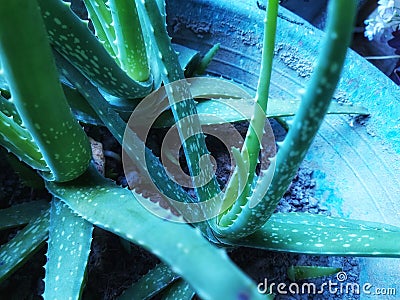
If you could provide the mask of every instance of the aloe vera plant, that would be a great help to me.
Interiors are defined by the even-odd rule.
[[[50,204],[40,201],[0,210],[0,229],[28,225],[0,249],[1,280],[8,276],[47,240],[48,244],[44,299],[79,298],[84,287],[84,278],[92,237],[93,225],[109,231],[128,241],[139,245],[156,255],[163,262],[123,294],[121,298],[148,298],[163,290],[165,298],[191,299],[196,292],[203,299],[252,299],[273,297],[258,293],[256,284],[231,262],[222,247],[241,245],[271,250],[313,254],[400,257],[399,242],[400,228],[383,224],[306,214],[273,212],[297,171],[328,109],[332,112],[365,113],[362,108],[341,108],[330,101],[339,80],[351,34],[356,6],[356,0],[330,0],[328,28],[315,71],[300,102],[288,108],[268,97],[273,60],[278,0],[269,0],[265,23],[261,71],[255,101],[250,104],[241,98],[250,98],[247,93],[232,83],[215,85],[211,79],[206,86],[195,81],[186,81],[184,69],[190,62],[176,53],[166,30],[164,1],[120,1],[84,0],[96,32],[93,36],[85,22],[77,18],[63,1],[1,1],[0,22],[0,62],[2,66],[0,108],[0,144],[27,165],[39,172],[53,198]],[[158,93],[161,117],[155,124],[166,128],[175,122],[195,192],[195,198],[171,178],[159,159],[145,145],[145,139],[128,125],[123,113],[137,111],[144,105],[144,118],[152,119],[154,111],[143,98],[160,87],[162,81],[165,86],[164,93]],[[107,126],[145,182],[128,190],[101,176],[89,162],[91,157],[88,140],[76,118],[82,121]],[[231,122],[249,119],[249,129],[242,148],[232,150],[236,166],[226,190],[220,190],[210,159],[202,159],[209,154],[201,125],[219,124],[222,118],[214,118],[223,109]],[[296,115],[284,140],[277,151],[268,156],[263,140],[267,117],[278,117]],[[179,212],[180,216],[151,201],[152,195],[142,187],[150,188]],[[270,160],[256,173],[260,154],[262,160]],[[193,99],[208,97],[225,99],[197,102]],[[198,67],[201,74],[210,58],[206,57]],[[198,117],[201,111],[212,112],[210,117]],[[307,277],[325,272],[307,270]],[[239,115],[237,107],[247,111]],[[132,117],[128,123],[140,121]],[[75,116],[71,113],[70,106],[75,109]]]

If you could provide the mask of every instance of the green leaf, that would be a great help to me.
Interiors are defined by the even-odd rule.
[[[72,115],[58,79],[58,75],[39,8],[36,1],[30,1],[26,3],[22,0],[16,0],[3,3],[0,13],[0,48],[2,65],[9,85],[13,101],[22,120],[24,125],[29,131],[43,156],[52,174],[42,174],[52,180],[63,181],[77,177],[85,171],[91,158],[91,152],[88,140],[84,132]],[[29,66],[30,72],[25,69]]]
[[[18,233],[13,239],[0,247],[0,282],[6,278],[13,272],[41,247],[48,236],[49,215],[48,211],[31,222],[20,231]]]
[[[189,300],[193,298],[195,294],[194,290],[192,289],[188,283],[181,279],[178,279],[178,280],[168,287],[166,291],[163,294],[162,300]]]
[[[152,79],[145,82],[139,82],[132,79],[122,70],[97,39],[90,31],[87,26],[87,22],[80,20],[70,9],[68,4],[60,0],[51,1],[43,0],[38,0],[43,15],[43,19],[45,23],[50,41],[57,51],[69,60],[73,64],[87,77],[103,90],[112,95],[118,97],[134,99],[148,95],[152,88]]]
[[[116,36],[114,28],[112,25],[112,18],[110,9],[107,6],[104,0],[84,0],[85,5],[87,9],[89,16],[93,24],[95,29],[96,35],[112,58],[115,58],[116,62],[119,63],[118,59],[116,59],[118,51],[117,47],[114,43]]]
[[[291,252],[318,255],[359,256],[390,257],[400,257],[400,228],[398,227],[372,222],[342,219],[304,213],[277,213],[272,215],[266,224],[260,229],[254,233],[246,237],[230,242],[225,239],[225,242],[240,245],[277,251]]]
[[[8,208],[0,210],[0,230],[2,230],[27,224],[33,220],[38,218],[40,214],[49,209],[49,204],[45,201],[40,200],[38,201],[33,201],[14,205]]]
[[[113,21],[113,26],[116,33],[116,38],[114,42],[118,49],[117,57],[120,62],[121,67],[132,79],[140,81],[145,81],[149,79],[150,72],[147,59],[146,49],[136,6],[135,1],[125,0],[109,0],[109,5]]]
[[[154,296],[170,284],[179,277],[174,273],[171,270],[167,265],[160,263],[156,267],[152,269],[124,292],[117,300],[143,299],[149,299]]]
[[[220,226],[220,234],[225,237],[229,236],[233,239],[246,236],[256,231],[262,227],[272,214],[296,173],[308,150],[322,122],[328,108],[341,74],[348,46],[350,42],[356,9],[356,1],[343,0],[329,1],[328,24],[325,39],[322,46],[317,65],[307,87],[306,91],[302,98],[301,105],[295,117],[287,135],[283,143],[278,143],[279,150],[276,156],[276,168],[269,188],[262,200],[253,208],[248,202],[237,208],[238,213],[228,218],[231,222],[229,227]]]
[[[201,128],[195,104],[189,88],[188,84],[184,79],[184,74],[179,64],[177,55],[173,49],[166,28],[164,21],[155,0],[144,0],[145,7],[149,16],[159,50],[159,54],[161,65],[161,74],[164,84],[167,85],[166,90],[172,113],[177,124],[177,128],[186,159],[193,186],[199,201],[204,201],[214,199],[218,199],[220,192],[218,183],[214,175],[213,168],[210,159],[203,159],[203,163],[200,163],[202,158],[208,157],[209,153],[205,143],[205,138]],[[206,215],[213,216],[218,209],[219,201],[213,201],[204,209],[207,209]]]
[[[205,54],[197,66],[197,67],[194,72],[194,73],[198,75],[202,75],[205,73],[206,69],[211,62],[214,57],[217,53],[220,47],[220,44],[218,43],[214,45],[213,46],[209,51]]]
[[[76,180],[66,183],[47,182],[47,186],[50,192],[64,201],[75,212],[83,218],[95,225],[118,235],[150,251],[171,267],[173,272],[184,277],[196,291],[200,297],[207,299],[235,299],[243,297],[250,299],[264,298],[257,291],[256,285],[231,262],[224,251],[213,246],[202,236],[199,231],[185,224],[170,222],[164,219],[175,219],[173,215],[166,210],[163,219],[150,214],[140,203],[145,203],[146,199],[126,189],[122,189],[99,175],[93,166],[82,176]],[[221,283],[221,278],[225,279]]]
[[[57,199],[53,199],[50,211],[50,221],[47,260],[45,267],[45,288],[43,296],[44,299],[79,299],[81,295],[84,284],[85,271],[90,251],[92,237],[93,225],[78,216],[62,202]]]
[[[0,144],[9,151],[15,155],[22,161],[26,163],[36,169],[41,171],[48,172],[50,171],[48,166],[43,156],[29,131],[25,128],[15,122],[13,116],[8,117],[0,111]]]
[[[267,110],[274,52],[278,12],[278,7],[279,1],[273,0],[268,2],[268,6],[266,12],[266,16],[264,20],[264,34],[262,56],[261,67],[253,111],[249,126],[241,152],[242,158],[245,163],[246,169],[240,168],[240,164],[237,164],[233,176],[247,176],[246,181],[242,188],[238,190],[238,194],[234,195],[236,199],[230,208],[220,215],[218,221],[218,226],[224,230],[228,227],[232,226],[233,222],[239,217],[242,210],[248,202],[248,198],[251,193],[251,187],[253,182],[261,148],[261,142],[264,131]],[[236,181],[232,177],[227,185],[227,189],[232,189],[232,185],[236,185]],[[227,193],[223,200],[224,203],[232,201]]]

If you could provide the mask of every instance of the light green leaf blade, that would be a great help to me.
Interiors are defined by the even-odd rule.
[[[400,228],[372,222],[350,220],[303,213],[277,213],[272,215],[268,221],[262,228],[251,235],[232,242],[234,244],[277,251],[291,252],[318,255],[357,256],[376,257],[400,257]]]
[[[39,201],[35,201],[14,205],[8,208],[0,210],[0,230],[2,230],[26,224],[35,219],[43,212],[49,208],[48,202],[40,200]]]
[[[50,222],[48,246],[47,257],[47,262],[45,268],[45,288],[43,297],[50,300],[61,299],[79,299],[84,285],[84,277],[91,246],[93,225],[75,214],[74,212],[58,199],[53,199],[50,211]]]
[[[30,257],[36,251],[41,247],[48,236],[49,217],[49,213],[47,212],[30,223],[23,229],[10,241],[0,247],[0,281],[5,279]]]
[[[143,208],[137,200],[142,197],[128,190],[118,187],[110,181],[103,178],[91,167],[85,174],[76,180],[68,183],[47,182],[47,186],[51,193],[60,198],[79,215],[93,224],[118,235],[149,250],[171,267],[173,271],[187,280],[196,291],[200,297],[207,299],[219,299],[224,298],[233,299],[244,297],[251,299],[263,298],[257,291],[256,285],[235,266],[229,259],[224,250],[215,248],[201,235],[198,229],[192,228],[186,224],[174,223],[155,216]],[[172,213],[165,212],[165,218],[173,218]],[[219,280],[224,277],[223,283]],[[145,199],[139,200],[144,203]]]
[[[146,96],[152,90],[152,78],[145,82],[139,82],[129,77],[118,65],[88,28],[87,23],[79,19],[70,9],[68,4],[59,0],[55,1],[39,0],[38,2],[43,13],[43,17],[50,40],[55,49],[65,57],[79,69],[82,73],[103,90],[114,96],[133,99]]]
[[[63,93],[59,80],[51,49],[39,7],[36,1],[27,2],[19,0],[2,2],[2,8],[0,12],[0,47],[2,67],[10,87],[11,96],[24,125],[38,147],[50,170],[50,174],[43,172],[43,176],[59,181],[67,181],[80,175],[85,171],[91,158],[90,145],[84,132],[73,116]],[[30,73],[26,70],[29,65]]]
[[[162,300],[189,300],[193,298],[195,294],[194,290],[193,290],[187,282],[182,279],[179,279],[176,281],[170,286],[167,289],[163,294]]]
[[[172,272],[171,270],[167,265],[160,263],[126,290],[124,292],[117,300],[143,299],[149,299],[155,295],[166,287],[172,282],[178,278],[179,276]]]

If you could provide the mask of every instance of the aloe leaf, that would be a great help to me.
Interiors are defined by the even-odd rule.
[[[328,216],[316,214],[302,213],[276,213],[272,215],[275,219],[282,223],[294,224],[296,222],[300,223],[303,225],[313,226],[316,227],[321,226],[329,228],[329,227],[336,228],[334,227],[354,229],[354,230],[361,229],[359,230],[366,229],[377,230],[395,232],[400,232],[400,227],[394,226],[389,224],[385,224],[376,222],[355,220],[353,219],[347,219]]]
[[[90,146],[85,133],[73,117],[58,80],[58,75],[39,8],[36,1],[30,1],[27,5],[24,1],[19,0],[3,3],[0,14],[0,46],[2,65],[8,81],[13,101],[23,121],[24,125],[29,131],[43,156],[52,174],[42,174],[52,180],[63,181],[72,179],[83,173],[87,167],[91,158]],[[26,70],[29,65],[29,72]]]
[[[80,121],[91,124],[96,125],[103,125],[102,121],[98,117],[96,113],[77,89],[72,87],[65,83],[64,82],[62,86],[65,95],[67,99],[76,118]]]
[[[143,37],[137,9],[136,6],[135,1],[127,0],[109,0],[109,4],[113,20],[113,24],[116,34],[116,38],[115,43],[118,49],[118,53],[117,58],[119,59],[121,67],[129,76],[135,80],[142,81],[148,80],[150,73],[148,65],[145,43]]]
[[[297,213],[278,213],[272,215],[266,224],[260,229],[251,235],[238,239],[231,243],[270,250],[320,255],[359,256],[400,257],[400,228],[372,222],[353,220],[347,220],[336,218]]]
[[[290,280],[294,282],[301,280],[307,279],[311,279],[320,277],[329,276],[337,273],[341,271],[343,269],[339,268],[332,267],[310,266],[290,266],[287,271],[287,275]]]
[[[47,202],[39,200],[40,201],[25,202],[27,203],[17,204],[5,209],[0,209],[0,230],[2,230],[27,224],[31,221],[38,218],[43,211],[48,210],[49,206]]]
[[[172,44],[174,50],[177,54],[179,63],[184,72],[185,76],[185,77],[189,77],[193,72],[193,69],[196,67],[200,60],[200,53],[197,51],[179,44]]]
[[[119,63],[118,59],[116,59],[118,52],[117,46],[114,43],[116,36],[114,29],[112,25],[112,19],[111,12],[103,0],[84,0],[84,3],[87,9],[90,18],[92,22],[95,29],[96,35],[112,58],[115,58],[115,62]]]
[[[205,138],[201,128],[197,113],[196,107],[187,82],[184,79],[184,75],[183,71],[180,67],[177,56],[173,49],[167,32],[166,27],[155,0],[145,0],[145,7],[153,27],[156,40],[159,50],[159,55],[161,62],[161,73],[163,81],[167,85],[166,90],[174,118],[177,123],[177,129],[185,155],[191,179],[199,201],[206,201],[211,200],[204,208],[207,216],[213,217],[219,209],[219,204],[220,191],[218,183],[213,173],[213,166],[208,156],[209,153],[205,143]]]
[[[254,208],[248,202],[240,208],[240,213],[229,218],[235,222],[227,228],[220,228],[225,236],[229,235],[235,239],[248,235],[262,227],[269,218],[275,209],[277,204],[288,187],[292,179],[295,175],[311,144],[313,139],[321,124],[328,108],[340,76],[347,50],[351,37],[351,29],[353,25],[356,8],[356,1],[339,0],[330,2],[329,7],[327,31],[318,62],[305,93],[302,98],[302,102],[288,133],[283,143],[278,143],[279,149],[276,159],[276,167],[274,176],[267,192],[263,198]]]
[[[43,156],[30,133],[26,128],[24,128],[16,122],[14,122],[13,116],[8,117],[0,111],[0,144],[4,147],[9,151],[16,155],[21,161],[23,161],[34,168],[41,171],[48,172],[49,170],[48,166]]]
[[[0,94],[0,111],[6,115],[6,116],[11,118],[12,116],[13,121],[17,123],[18,125],[22,126],[22,121],[12,101],[5,98]],[[7,89],[8,90],[9,90],[8,86]]]
[[[79,299],[81,295],[84,284],[85,271],[90,251],[92,237],[93,225],[78,216],[65,205],[64,203],[57,199],[52,200],[50,212],[50,221],[47,260],[45,267],[45,288],[43,296],[44,299]]]
[[[3,91],[7,91],[9,88],[7,81],[4,75],[4,72],[2,68],[1,59],[0,62],[0,93],[3,93]]]
[[[161,72],[160,64],[158,55],[159,51],[154,35],[153,30],[151,26],[149,26],[150,22],[149,18],[145,9],[143,1],[135,1],[137,6],[140,23],[142,24],[142,29],[144,41],[147,49],[148,60],[150,68],[151,73],[153,78],[153,82],[154,90],[158,90],[162,85]],[[165,12],[165,6],[163,3],[162,5]]]
[[[48,211],[39,217],[31,222],[20,231],[18,233],[13,239],[0,247],[0,281],[4,280],[22,264],[36,251],[41,247],[48,236],[49,216]]]
[[[214,57],[217,53],[220,47],[220,44],[218,43],[214,45],[213,46],[203,57],[197,66],[196,71],[195,69],[194,74],[201,75],[205,73],[206,69],[211,62]]]
[[[177,279],[172,285],[170,285],[164,293],[162,299],[165,300],[189,300],[193,298],[195,294],[194,290],[192,289],[188,283],[181,279]]]
[[[173,271],[187,280],[196,291],[200,297],[207,299],[236,299],[241,297],[254,298],[262,298],[255,286],[229,259],[224,251],[213,246],[201,235],[199,231],[185,224],[170,222],[148,213],[138,202],[146,201],[141,196],[116,186],[115,184],[99,175],[93,166],[82,176],[76,180],[66,183],[47,182],[47,187],[52,194],[61,199],[78,215],[95,225],[141,246],[150,251],[171,267]],[[224,277],[223,283],[219,280]]]
[[[113,111],[108,103],[94,86],[67,61],[57,54],[55,56],[62,73],[72,82],[83,95],[88,102],[97,113],[99,117],[107,127],[118,142],[124,147],[124,151],[131,152],[137,151],[130,151],[127,147],[132,147],[136,149],[141,146],[145,149],[145,159],[141,160],[137,155],[131,155],[130,159],[134,161],[135,165],[143,175],[141,179],[145,181],[148,176],[147,171],[157,186],[163,194],[171,199],[182,202],[190,202],[191,197],[175,182],[170,180],[164,168],[159,160],[144,144],[142,140],[134,133],[114,110]],[[125,136],[129,136],[130,142],[124,141],[124,135],[126,129],[130,133]],[[146,186],[151,187],[152,183],[146,184]],[[202,231],[205,232],[207,228],[203,227]]]
[[[70,9],[68,4],[59,0],[55,1],[39,0],[38,2],[40,6],[50,41],[56,50],[68,59],[72,63],[87,77],[92,81],[100,88],[110,94],[119,97],[133,99],[146,96],[152,90],[152,79],[145,82],[139,82],[129,77],[118,65],[88,28],[87,23],[79,19]]]
[[[146,189],[153,191],[155,186],[155,193],[167,201],[171,200],[183,203],[177,210],[181,208],[185,212],[189,211],[185,203],[193,203],[194,199],[186,193],[180,185],[170,179],[159,159],[146,147],[143,142],[127,125],[115,111],[111,108],[109,104],[92,84],[66,60],[60,55],[56,53],[55,56],[60,69],[63,74],[82,94],[88,102],[97,113],[99,117],[107,127],[116,139],[124,148],[123,156],[126,151],[129,156],[128,160],[133,162],[135,166],[138,170],[142,181]],[[211,230],[206,222],[199,222],[195,224],[210,240],[217,242]],[[197,220],[204,220],[203,212],[196,206],[189,214]],[[144,151],[144,157],[140,157],[136,154]]]
[[[238,195],[233,195],[236,199],[231,208],[219,216],[218,225],[224,232],[227,227],[231,227],[232,223],[238,218],[241,213],[242,209],[248,202],[247,198],[251,192],[251,187],[254,178],[259,155],[261,147],[261,141],[265,126],[271,77],[277,22],[279,1],[275,0],[269,1],[264,22],[264,41],[260,74],[255,101],[254,109],[241,153],[247,169],[240,169],[239,164],[232,176],[238,176],[244,173],[247,175],[247,181],[243,188],[238,190]],[[226,189],[232,189],[231,185],[237,183],[232,179],[228,184]],[[223,202],[231,201],[230,197],[224,197]],[[226,234],[221,232],[224,236]]]
[[[149,299],[154,296],[170,284],[179,277],[174,273],[171,270],[167,265],[160,263],[126,290],[124,292],[117,300],[143,299]]]

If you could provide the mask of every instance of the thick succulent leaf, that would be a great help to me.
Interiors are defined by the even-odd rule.
[[[9,84],[13,101],[20,115],[24,125],[29,131],[38,147],[52,174],[43,173],[43,176],[47,176],[53,180],[62,181],[69,180],[78,176],[86,169],[91,158],[90,146],[86,135],[74,118],[71,112],[60,85],[57,72],[40,10],[36,1],[26,2],[18,0],[4,3],[0,12],[0,46],[2,65]],[[28,65],[30,68],[30,72],[25,71]],[[50,1],[54,3],[59,1]]]
[[[125,98],[137,98],[146,96],[152,90],[152,79],[142,83],[134,80],[127,75],[118,65],[88,28],[87,23],[79,19],[70,9],[67,3],[59,0],[55,1],[39,0],[38,2],[40,6],[50,41],[57,51],[63,55],[81,71],[86,76],[91,80],[99,87],[114,96]]]
[[[266,121],[266,114],[268,106],[269,91],[271,82],[272,67],[274,54],[275,41],[277,24],[279,1],[275,0],[271,0],[268,4],[264,21],[264,33],[262,54],[260,74],[257,87],[252,116],[249,122],[249,126],[243,146],[241,150],[241,155],[247,169],[242,169],[240,164],[236,164],[233,176],[245,175],[247,178],[243,187],[235,198],[235,201],[230,208],[222,213],[219,217],[218,222],[218,226],[224,228],[231,227],[240,214],[243,208],[248,202],[248,197],[250,196],[260,153],[261,147],[261,139],[264,133],[264,129]],[[226,194],[223,200],[224,204],[232,200]],[[228,189],[237,182],[231,179],[228,184]]]
[[[140,139],[111,107],[95,87],[79,72],[67,61],[60,54],[55,54],[56,59],[61,71],[64,75],[83,95],[88,102],[97,113],[99,117],[116,139],[124,148],[123,156],[127,151],[129,156],[128,160],[133,162],[136,169],[139,173],[143,184],[146,188],[146,192],[154,189],[154,183],[156,186],[156,194],[172,200],[184,203],[193,202],[194,200],[190,195],[183,190],[183,188],[174,181],[170,179],[159,159],[148,149]],[[206,222],[200,222],[195,225],[211,240],[216,241]],[[203,218],[203,215],[197,215],[202,213],[198,208],[191,214],[197,219]],[[139,158],[137,152],[145,151],[144,158]],[[183,209],[187,210],[186,205],[182,205]],[[158,209],[156,206],[152,209]]]
[[[90,124],[97,125],[103,125],[101,121],[98,117],[96,113],[92,108],[87,102],[80,92],[76,88],[69,86],[71,85],[65,82],[64,81],[62,85],[64,93],[73,112],[75,117],[80,121]]]
[[[0,210],[0,230],[2,230],[26,224],[33,220],[38,218],[45,210],[48,210],[49,206],[47,202],[41,200],[39,201],[35,201],[18,204],[12,206],[8,208]]]
[[[251,235],[236,240],[233,244],[278,251],[302,253],[308,254],[321,255],[362,256],[400,257],[400,228],[371,222],[335,218],[318,215],[295,213],[278,213],[272,215],[266,224],[260,229]]]
[[[37,251],[47,238],[48,237],[49,217],[49,213],[48,211],[31,222],[20,231],[19,231],[15,237],[5,244],[0,247],[0,281],[3,280],[13,272],[17,270],[19,266],[23,263],[36,251]]]
[[[47,257],[47,262],[45,266],[45,288],[43,298],[52,300],[59,299],[79,299],[84,285],[84,281],[85,271],[90,251],[92,237],[93,225],[78,216],[62,202],[56,198],[51,202],[49,235]]]
[[[158,56],[159,51],[154,35],[152,27],[147,25],[151,24],[145,8],[143,1],[135,1],[137,6],[139,18],[142,25],[143,37],[146,45],[149,64],[153,79],[153,86],[155,91],[160,88],[162,84],[160,63],[160,59]],[[164,20],[165,18],[165,8],[164,3],[162,5],[164,9]]]
[[[199,63],[194,71],[194,74],[199,75],[203,75],[205,72],[208,66],[211,62],[214,57],[217,53],[220,47],[220,44],[218,43],[214,45],[213,46],[209,51],[205,54]]]
[[[214,199],[218,199],[220,192],[218,183],[214,175],[213,166],[210,160],[204,159],[201,165],[201,158],[208,157],[209,153],[205,143],[205,137],[202,131],[194,100],[190,92],[189,85],[184,79],[184,74],[179,64],[178,58],[172,47],[170,39],[166,30],[166,25],[155,0],[144,0],[145,7],[149,16],[159,50],[158,56],[160,57],[161,65],[161,74],[163,82],[167,85],[166,91],[170,104],[170,108],[177,123],[177,129],[185,155],[189,172],[192,180],[193,186],[199,201],[204,201]],[[211,216],[218,210],[218,201],[214,201],[206,206],[207,214]]]
[[[89,17],[93,24],[97,38],[99,39],[111,57],[115,58],[117,63],[119,63],[117,58],[118,50],[116,44],[114,44],[116,37],[114,26],[112,26],[112,19],[111,12],[109,8],[103,0],[84,0],[85,5],[87,9]]]
[[[298,110],[301,100],[293,100],[269,99],[268,106],[267,117],[273,117],[271,118],[294,116]],[[333,100],[330,104],[326,114],[354,114],[367,115],[368,111],[365,107],[358,105],[342,103]]]
[[[256,285],[233,264],[223,250],[215,248],[202,236],[199,231],[185,224],[169,222],[150,213],[139,204],[138,198],[144,198],[139,195],[135,194],[128,190],[118,187],[110,181],[100,176],[94,168],[90,168],[85,174],[76,180],[66,183],[46,182],[49,191],[67,203],[70,208],[83,218],[97,226],[114,233],[150,251],[171,267],[173,271],[187,280],[201,297],[207,299],[237,299],[243,297],[250,299],[257,299],[263,297],[257,292]],[[164,218],[174,218],[166,210]],[[219,280],[224,277],[223,283]],[[144,202],[145,198],[139,201]]]
[[[17,123],[18,125],[22,125],[22,121],[14,105],[11,100],[7,99],[0,94],[0,111],[8,117],[12,117],[13,121]],[[9,88],[8,85],[6,90],[9,92]],[[1,73],[0,76],[1,78]]]
[[[310,266],[290,266],[287,271],[287,275],[290,280],[294,282],[296,281],[315,278],[333,275],[341,271],[343,269],[339,268],[332,267]]]
[[[18,122],[14,121],[14,117],[5,115],[4,113],[0,111],[0,144],[9,151],[15,155],[22,161],[23,161],[34,168],[41,171],[50,171],[38,147],[33,138],[27,129],[18,124]]]
[[[135,1],[125,0],[109,0],[108,4],[110,8],[112,17],[112,22],[116,35],[114,43],[117,47],[118,51],[117,57],[120,62],[121,68],[133,79],[141,82],[149,79],[150,73],[147,58],[146,49],[141,27]]]
[[[178,279],[178,280],[168,287],[166,291],[163,294],[162,300],[189,300],[193,298],[195,294],[194,290],[191,288],[189,284],[182,279]]]
[[[330,2],[327,31],[319,57],[318,62],[302,100],[301,105],[295,117],[288,133],[283,143],[278,143],[279,149],[276,159],[276,166],[274,176],[267,192],[263,199],[253,208],[248,202],[242,206],[240,214],[233,215],[230,219],[234,221],[229,227],[220,226],[220,234],[235,239],[239,237],[248,235],[262,227],[272,214],[296,173],[308,150],[322,122],[330,103],[337,84],[340,78],[341,71],[350,41],[357,1],[339,0]]]
[[[181,67],[184,71],[184,73],[186,77],[190,76],[190,75],[195,67],[199,62],[200,58],[200,53],[197,51],[184,46],[179,44],[172,44],[174,50],[177,54],[178,56],[178,60]]]
[[[356,220],[352,219],[340,218],[336,218],[328,216],[318,214],[300,213],[277,213],[273,215],[274,219],[278,220],[282,223],[294,224],[297,222],[305,225],[318,227],[316,226],[331,227],[348,228],[357,230],[360,229],[367,229],[387,231],[396,232],[400,232],[400,228],[389,224],[385,224],[376,222]],[[290,218],[297,218],[293,219]]]
[[[149,299],[158,293],[165,288],[175,280],[180,277],[172,272],[170,268],[166,265],[161,263],[152,269],[124,292],[117,300],[143,299]]]

